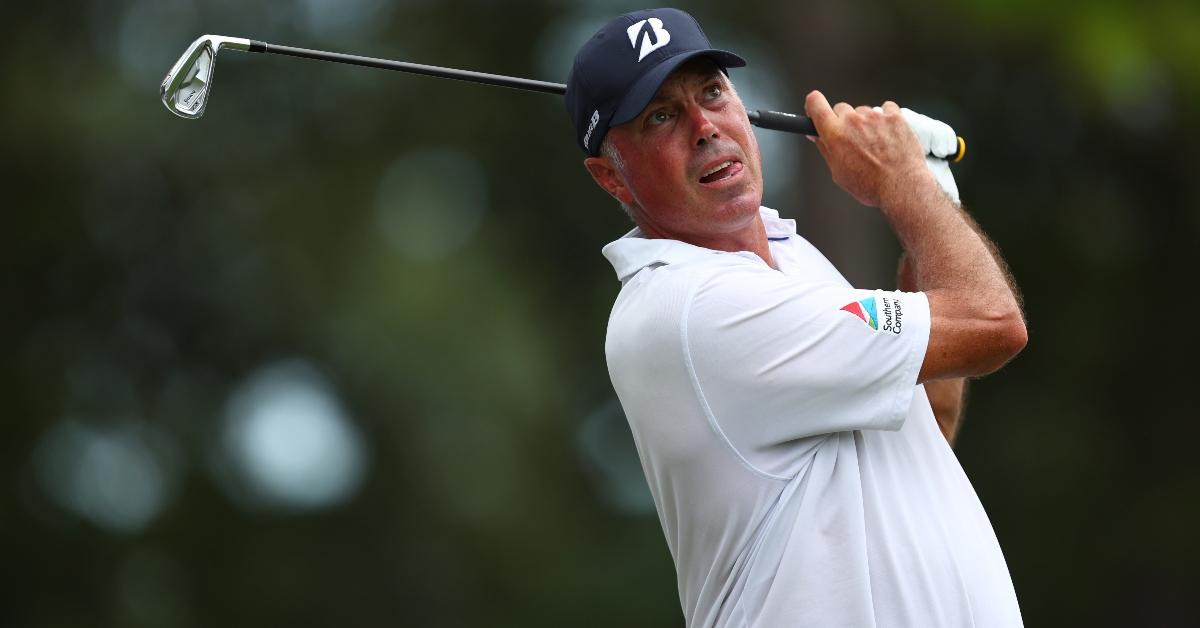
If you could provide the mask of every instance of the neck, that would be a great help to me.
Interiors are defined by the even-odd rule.
[[[715,250],[730,252],[748,251],[755,254],[772,268],[778,270],[770,251],[769,242],[761,215],[756,212],[751,222],[736,230],[719,234],[688,234],[668,233],[646,222],[638,221],[638,226],[647,237],[653,239],[674,239],[694,245]]]

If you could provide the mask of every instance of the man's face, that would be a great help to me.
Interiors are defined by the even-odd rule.
[[[725,75],[710,59],[698,58],[685,63],[664,82],[653,100],[636,119],[610,129],[608,136],[625,164],[620,170],[604,157],[588,159],[585,163],[599,184],[622,202],[631,205],[636,220],[653,237],[667,237],[702,244],[718,241],[722,235],[739,231],[757,217],[762,194],[761,156],[743,104]]]

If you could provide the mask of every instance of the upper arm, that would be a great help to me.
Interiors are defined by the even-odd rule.
[[[774,272],[726,272],[700,285],[691,299],[684,322],[684,353],[698,394],[714,422],[737,447],[761,448],[808,436],[860,429],[899,429],[907,413],[928,340],[928,306],[924,294],[863,290],[829,284],[802,284]]]

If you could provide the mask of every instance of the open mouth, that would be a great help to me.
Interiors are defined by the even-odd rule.
[[[728,160],[713,166],[702,175],[699,180],[700,183],[714,183],[728,178],[736,174],[742,170],[742,163],[732,160]]]

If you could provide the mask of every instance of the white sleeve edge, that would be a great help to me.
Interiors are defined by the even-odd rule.
[[[908,412],[918,384],[917,378],[927,352],[932,323],[932,318],[927,297],[923,292],[902,293],[917,296],[923,310],[920,338],[909,340],[910,345],[908,358],[909,362],[908,366],[902,373],[901,384],[898,388],[891,411],[893,415],[899,417],[895,430],[901,429],[907,419]],[[910,381],[909,385],[902,384]]]

